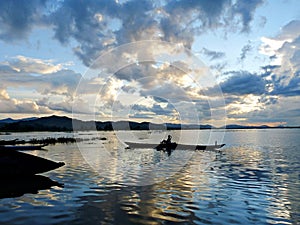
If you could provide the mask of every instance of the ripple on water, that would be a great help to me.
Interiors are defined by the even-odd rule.
[[[105,149],[118,159],[115,170],[105,171],[107,176],[96,170],[85,160],[76,145],[61,145],[49,146],[48,151],[35,151],[34,154],[54,160],[67,162],[65,166],[44,175],[55,181],[64,184],[64,188],[54,187],[48,190],[43,190],[36,194],[29,194],[16,198],[0,200],[0,224],[43,224],[45,220],[49,224],[93,224],[97,223],[106,224],[218,224],[295,224],[300,222],[299,165],[300,160],[299,148],[300,144],[297,132],[286,130],[282,131],[270,130],[263,132],[264,138],[260,138],[261,131],[243,131],[229,132],[226,137],[226,146],[222,153],[208,152],[197,152],[183,165],[178,170],[176,162],[186,156],[181,151],[170,155],[150,150],[142,151],[127,151],[114,147],[118,146],[116,136],[109,132],[104,132],[99,135],[107,138]],[[141,174],[152,181],[151,185],[141,186]],[[94,148],[97,140],[85,144],[86,150]],[[111,169],[112,161],[97,165],[101,168],[106,166]],[[100,136],[92,133],[85,133],[83,137],[95,137]],[[165,176],[166,172],[175,169],[171,176]],[[153,165],[161,166],[153,173]],[[287,140],[294,140],[292,145],[287,144]]]

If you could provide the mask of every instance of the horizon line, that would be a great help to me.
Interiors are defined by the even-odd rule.
[[[268,125],[263,123],[259,125],[255,124],[256,125],[252,125],[230,124],[226,124],[222,126],[215,126],[207,123],[203,124],[189,123],[174,123],[170,122],[160,123],[156,123],[148,121],[144,121],[140,122],[131,120],[126,120],[125,118],[120,120],[108,120],[104,121],[100,120],[84,120],[67,116],[65,115],[57,115],[53,114],[48,116],[34,117],[27,117],[19,119],[16,119],[9,117],[2,119],[0,119],[0,122],[4,120],[8,120],[10,119],[15,121],[16,122],[27,120],[28,121],[37,119],[53,117],[66,118],[73,120],[78,120],[84,122],[97,122],[104,123],[109,122],[113,123],[120,122],[129,122],[142,124],[140,123],[146,123],[160,125],[168,125],[166,124],[185,126],[209,126],[211,127],[206,129],[233,129],[231,128],[227,128],[227,126],[238,126],[242,128],[244,127],[247,128],[296,128],[300,128],[300,125],[290,125],[284,124],[273,126]]]

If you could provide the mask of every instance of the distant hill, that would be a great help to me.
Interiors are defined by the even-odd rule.
[[[0,120],[0,123],[11,123],[16,122],[18,121],[11,118],[7,118],[5,119]]]
[[[21,120],[5,119],[0,121],[0,130],[3,131],[62,131],[85,130],[150,130],[159,130],[168,129],[167,124],[155,124],[147,122],[137,123],[139,122],[125,121],[120,121],[114,122],[108,121],[104,122],[94,121],[83,121],[75,119],[74,120],[68,117],[62,116],[57,116],[53,115],[53,116],[31,119],[30,120],[26,119]],[[174,125],[171,129],[179,125]]]
[[[115,121],[117,122],[107,121],[103,122],[97,121],[83,121],[63,116],[59,116],[53,115],[53,116],[37,118],[31,118],[19,120],[14,120],[10,118],[6,119],[0,121],[0,130],[3,131],[62,131],[85,130],[165,130],[188,129],[210,129],[213,127],[209,125],[185,125],[168,123],[162,124],[157,124],[148,122],[144,122],[122,121]]]
[[[1,120],[0,123],[0,129],[4,131],[67,131],[72,130],[72,119],[71,119],[67,117],[51,116],[49,117],[45,117],[32,119],[28,119],[18,120],[13,122],[7,123],[1,123]]]
[[[8,118],[0,120],[0,123],[13,123],[21,121],[29,121],[37,119],[37,117],[29,117],[31,118],[17,119],[17,120],[10,118]]]
[[[37,118],[28,118],[17,120],[10,118],[0,120],[0,131],[14,131],[18,132],[31,131],[71,131],[76,130],[80,131],[85,130],[167,130],[190,129],[257,129],[280,128],[287,128],[282,126],[278,127],[270,127],[266,125],[258,126],[245,126],[233,124],[218,128],[212,126],[208,124],[204,125],[186,124],[174,124],[172,123],[158,124],[146,122],[120,121],[115,122],[109,121],[102,122],[98,121],[83,121],[75,119],[70,118],[65,116],[58,116],[54,115],[52,116]],[[294,128],[300,128],[299,127],[292,127]]]
[[[227,125],[224,127],[221,128],[230,129],[261,129],[274,128],[266,125],[256,126],[246,126],[242,125],[230,124],[232,125]]]

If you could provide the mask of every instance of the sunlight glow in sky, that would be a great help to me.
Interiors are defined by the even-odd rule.
[[[28,1],[16,1],[9,0],[0,2],[0,119],[9,118],[39,117],[51,115],[64,115],[87,119],[110,120],[128,119],[139,121],[152,121],[222,125],[220,110],[226,110],[226,124],[300,125],[300,2],[296,0],[256,0],[252,1],[236,0],[202,1],[194,0],[162,1],[140,0],[116,1],[109,0],[71,1],[46,0]],[[155,48],[146,48],[141,51],[130,51],[104,59],[117,67],[120,60],[127,60],[128,66],[120,69],[114,74],[94,63],[98,57],[124,44],[149,40],[166,41],[173,45],[167,49],[158,44]],[[164,52],[180,55],[181,46],[190,51],[210,69],[211,82],[202,76],[208,68],[202,67],[201,71],[178,61],[171,64],[164,61]],[[153,62],[138,62],[139,57],[153,57]],[[215,88],[221,88],[222,95],[216,95]],[[80,81],[84,88],[78,88]],[[226,104],[222,109],[222,100]]]

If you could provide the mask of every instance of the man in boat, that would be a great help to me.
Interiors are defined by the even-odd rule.
[[[169,134],[167,140],[164,140],[160,143],[165,144],[171,144],[171,142],[172,136],[170,135]]]
[[[170,135],[168,135],[168,139],[166,141],[167,144],[171,144],[171,142],[172,136]]]
[[[172,150],[172,146],[171,148],[172,142],[171,143],[172,136],[170,135],[169,134],[167,140],[163,140],[159,146],[158,146],[157,150],[162,150],[167,151],[167,152],[170,157]]]

